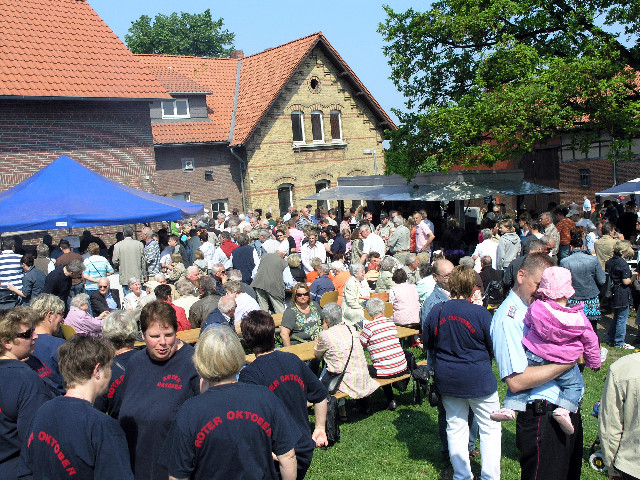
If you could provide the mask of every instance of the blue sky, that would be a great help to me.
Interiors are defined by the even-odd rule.
[[[322,2],[310,0],[296,1],[274,0],[239,0],[223,2],[194,0],[185,0],[181,2],[162,0],[89,0],[90,4],[122,41],[132,23],[142,15],[153,17],[158,13],[169,14],[175,11],[183,11],[191,13],[200,13],[210,7],[213,19],[223,18],[225,27],[236,35],[235,47],[248,55],[288,42],[315,32],[321,31],[387,112],[397,122],[390,108],[404,109],[404,99],[389,79],[390,69],[382,52],[383,38],[377,31],[378,24],[384,20],[385,14],[382,8],[383,3],[389,4],[395,11],[403,11],[411,7],[417,10],[425,10],[430,2],[399,0],[390,0],[383,2],[376,0],[326,0]]]

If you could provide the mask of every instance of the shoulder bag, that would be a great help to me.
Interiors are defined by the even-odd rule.
[[[353,348],[353,335],[350,328],[347,326],[352,340],[350,352],[344,368],[341,373],[332,373],[327,370],[322,377],[321,381],[325,386],[329,392],[330,396],[337,392],[340,385],[342,381],[348,365],[349,363]]]

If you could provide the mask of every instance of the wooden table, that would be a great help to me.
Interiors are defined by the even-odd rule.
[[[314,352],[315,342],[310,341],[307,342],[280,348],[279,351],[287,352],[296,354],[301,360],[305,361],[313,359],[315,357]],[[400,326],[396,326],[399,338],[405,338],[419,333],[418,330]],[[255,361],[255,355],[249,353],[246,357],[247,364]]]

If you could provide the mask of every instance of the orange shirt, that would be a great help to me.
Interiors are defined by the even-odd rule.
[[[337,302],[340,306],[342,303],[344,285],[351,275],[348,271],[342,271],[333,278],[333,282],[335,287],[338,292],[338,298]]]
[[[566,246],[570,245],[571,231],[575,226],[575,223],[572,219],[564,218],[555,225],[559,233],[560,237],[560,245]]]

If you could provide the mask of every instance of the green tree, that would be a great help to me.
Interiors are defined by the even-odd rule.
[[[387,19],[378,28],[387,43],[383,48],[392,68],[392,80],[405,97],[408,112],[396,111],[402,126],[396,131],[389,133],[388,171],[410,177],[421,171],[444,169],[454,163],[470,166],[481,164],[492,165],[497,161],[517,157],[563,132],[572,134],[575,147],[582,150],[603,133],[614,138],[610,155],[619,158],[630,157],[631,138],[640,136],[640,105],[638,68],[640,64],[640,0],[442,0],[432,4],[428,12],[407,11],[399,13],[386,6]]]
[[[134,22],[125,36],[125,41],[130,50],[134,53],[183,55],[218,57],[229,57],[233,49],[235,34],[223,28],[223,19],[213,20],[209,8],[200,14],[191,14],[183,12],[179,14],[175,12],[170,15],[158,14],[153,21],[149,16],[144,15]]]

